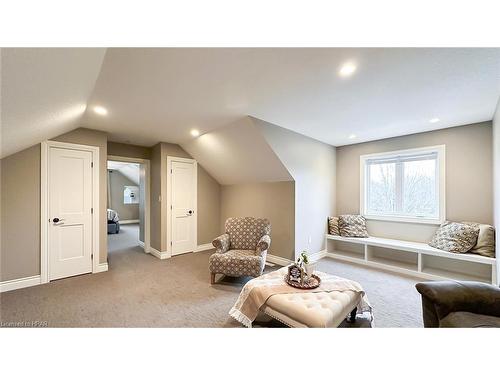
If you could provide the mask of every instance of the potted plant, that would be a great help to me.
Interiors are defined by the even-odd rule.
[[[307,250],[303,250],[305,251],[302,251],[298,258],[296,264],[304,270],[308,277],[312,276],[314,269],[313,264],[310,264]]]

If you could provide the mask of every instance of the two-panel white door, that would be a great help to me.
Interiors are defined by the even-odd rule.
[[[197,167],[195,162],[190,160],[183,161],[171,160],[171,193],[170,197],[171,205],[171,243],[172,255],[176,255],[194,251],[197,247],[196,238],[196,217],[195,212],[197,188],[196,189],[197,180],[196,169]]]
[[[50,147],[49,151],[48,178],[48,212],[49,280],[53,280],[76,275],[92,272],[92,188],[93,184],[92,175],[92,152],[89,151]]]

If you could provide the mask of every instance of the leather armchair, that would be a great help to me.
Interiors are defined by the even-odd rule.
[[[235,277],[244,276],[251,276],[256,277],[261,275],[264,269],[268,249],[271,243],[271,223],[266,219],[260,219],[249,217],[243,218],[230,218],[225,221],[225,233],[213,240],[212,244],[216,248],[216,252],[210,256],[209,263],[212,285],[215,281],[215,274],[221,274]]]
[[[464,328],[483,327],[500,327],[500,288],[484,283],[468,281],[437,281],[433,282],[425,282],[416,284],[416,289],[422,296],[423,321],[425,327],[460,327]]]

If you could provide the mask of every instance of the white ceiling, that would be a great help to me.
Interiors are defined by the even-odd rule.
[[[107,163],[107,170],[115,170],[121,173],[126,177],[133,182],[139,187],[140,181],[140,165],[136,163],[122,162],[116,161],[112,161],[108,160]]]
[[[272,149],[261,132],[249,117],[244,117],[234,123],[181,144],[183,148],[203,166],[205,170],[221,184],[227,185],[234,184],[256,182],[289,181],[293,179]]]
[[[3,60],[2,87],[4,97],[2,123],[6,154],[67,130],[78,122],[81,109],[88,103],[81,125],[109,132],[111,140],[150,146],[160,141],[184,144],[190,140],[189,130],[196,127],[203,133],[234,123],[249,115],[334,145],[342,145],[482,121],[491,120],[500,94],[500,49],[386,49],[340,48],[174,49],[107,49],[97,82],[91,95],[94,77],[100,65],[102,50],[87,49],[68,52],[50,49],[8,52]],[[353,61],[358,67],[354,75],[348,78],[340,78],[337,71],[345,61]],[[100,117],[91,111],[95,104],[108,108],[108,115]],[[429,119],[439,117],[441,122],[430,124]],[[355,139],[348,139],[350,134],[357,134]]]
[[[105,53],[105,49],[67,48],[41,49],[31,48],[24,49],[16,48],[1,48],[1,102],[0,106],[1,122],[1,157],[5,156],[74,129],[79,126],[83,114],[99,73]]]
[[[109,109],[108,117],[99,117],[88,110],[86,120],[90,126],[110,132],[113,140],[149,145],[161,140],[177,143],[187,142],[190,128],[197,128],[204,132],[229,124],[247,114],[334,145],[340,145],[483,121],[491,120],[500,94],[500,49],[339,49],[331,48],[291,49],[287,48],[259,49],[208,49],[108,49],[100,76],[89,102],[90,106],[103,105]],[[339,67],[346,61],[355,62],[358,67],[356,73],[347,79],[338,76]],[[436,116],[442,121],[433,125],[428,122]],[[357,137],[353,141],[347,137],[354,133]]]

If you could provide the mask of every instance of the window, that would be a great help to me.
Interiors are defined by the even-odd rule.
[[[124,204],[138,204],[139,202],[139,187],[137,186],[124,186]]]
[[[445,215],[444,178],[444,160],[445,146],[440,146],[361,156],[361,214],[370,219],[432,223],[440,223],[444,221]]]

